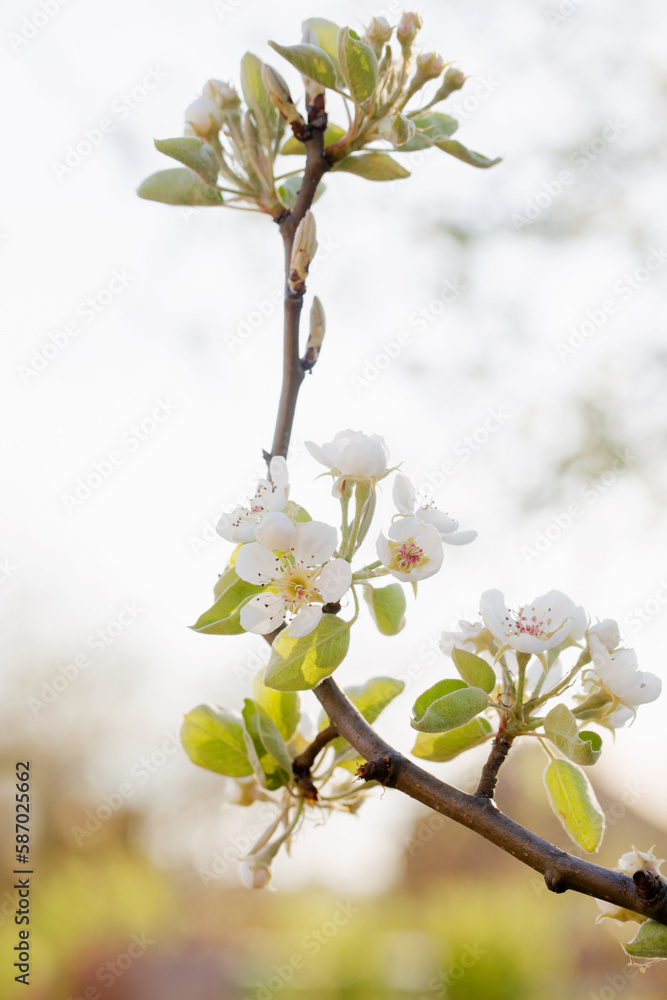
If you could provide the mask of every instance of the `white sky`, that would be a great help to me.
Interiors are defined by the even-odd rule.
[[[279,237],[269,219],[211,209],[192,214],[142,201],[133,192],[145,175],[169,165],[152,147],[152,138],[181,134],[183,110],[210,76],[238,82],[238,63],[247,48],[279,65],[264,41],[296,42],[302,18],[316,14],[356,26],[377,10],[369,3],[177,2],[52,0],[46,25],[39,5],[6,1],[0,16],[5,146],[0,234],[3,324],[0,560],[12,568],[2,571],[4,678],[13,701],[11,734],[42,731],[48,743],[86,737],[91,803],[119,786],[134,763],[179,728],[181,713],[203,700],[240,704],[249,687],[235,676],[262,641],[201,637],[185,628],[205,609],[229,548],[210,534],[221,508],[249,487],[271,438],[278,390],[279,309],[232,351],[229,340],[281,284]],[[557,586],[597,617],[617,617],[644,667],[665,676],[660,651],[666,594],[665,521],[659,516],[664,426],[664,305],[666,268],[636,273],[637,291],[628,292],[628,279],[665,241],[664,157],[665,77],[659,2],[587,1],[553,24],[557,4],[425,3],[423,39],[472,77],[450,104],[461,120],[460,141],[505,161],[490,172],[474,170],[438,153],[412,161],[413,178],[387,186],[337,174],[315,209],[323,257],[308,286],[325,303],[328,333],[319,367],[303,388],[294,435],[293,495],[321,520],[336,516],[333,504],[301,442],[324,441],[346,426],[385,435],[393,457],[416,482],[436,481],[448,460],[455,464],[435,500],[481,536],[471,549],[449,550],[447,570],[425,585],[402,636],[387,641],[362,624],[339,680],[345,683],[418,664],[424,671],[383,727],[402,749],[410,749],[408,709],[415,695],[452,667],[419,652],[460,616],[474,617],[480,592],[498,585],[515,605]],[[306,838],[297,862],[281,870],[285,882],[311,876],[381,883],[394,848],[401,847],[402,807],[384,800],[369,808],[367,822],[345,819]],[[579,425],[575,401],[586,394],[614,404],[615,430],[633,448],[628,470],[601,482],[573,481],[530,513],[520,508],[524,491],[547,483],[557,461],[575,449]],[[638,769],[664,761],[667,740],[661,703],[642,709],[638,723],[606,748],[597,779],[619,789]],[[125,602],[139,606],[136,619],[37,720],[25,702],[87,647],[88,636],[115,620]],[[211,789],[211,779],[175,753],[145,789],[163,809],[167,790]],[[573,525],[538,558],[526,558],[525,550],[572,502],[582,508]],[[561,360],[555,346],[610,302],[614,308],[579,350]],[[112,475],[76,507],[64,499],[113,452],[119,453]],[[197,864],[228,837],[202,820],[192,847]],[[377,378],[369,367],[406,328],[414,342]],[[469,455],[460,443],[497,411],[503,426]],[[364,849],[390,815],[396,827],[373,868]],[[67,173],[59,165],[88,132],[99,144]],[[59,333],[61,346],[40,372],[26,376],[26,367]],[[667,817],[663,785],[638,808]],[[438,317],[431,304],[446,286],[460,291]],[[155,87],[130,109],[124,96],[143,82]],[[649,621],[637,629],[627,616],[645,604]],[[163,420],[150,432],[135,429],[157,409]],[[516,222],[534,204],[546,206],[529,226]],[[161,854],[179,854],[178,830]],[[480,235],[461,242],[446,227]],[[414,315],[424,308],[430,321],[420,330]],[[653,494],[636,472],[652,476]]]

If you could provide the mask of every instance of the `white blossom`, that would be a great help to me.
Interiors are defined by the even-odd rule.
[[[631,708],[656,700],[661,693],[662,682],[655,674],[639,671],[635,652],[631,649],[617,649],[612,652],[594,635],[589,637],[589,646],[592,658],[593,669],[602,686],[612,693],[620,702]]]
[[[188,106],[185,112],[185,120],[191,127],[198,137],[205,139],[219,131],[221,123],[218,109],[213,101],[208,97],[200,96]]]
[[[310,633],[321,620],[323,604],[339,601],[350,585],[352,576],[350,564],[342,558],[331,559],[337,543],[336,529],[322,522],[312,521],[296,524],[284,513],[268,513],[255,533],[257,540],[242,547],[237,557],[236,572],[242,580],[265,587],[264,592],[256,595],[241,609],[240,622],[246,631],[262,634],[272,632],[290,615],[288,630],[290,637],[302,637]]]
[[[223,514],[216,525],[216,531],[226,540],[236,543],[246,543],[254,540],[256,530],[268,513],[285,510],[289,495],[289,482],[287,466],[284,458],[279,455],[271,459],[269,472],[272,481],[260,480],[255,495],[246,506],[238,506],[229,514]]]
[[[484,624],[501,643],[509,646],[519,652],[530,653],[539,653],[559,645],[569,639],[576,641],[583,636],[586,626],[586,616],[583,608],[577,606],[565,595],[558,591],[553,590],[514,611],[506,607],[502,593],[495,588],[482,594],[480,609]]]
[[[393,497],[395,505],[399,513],[404,516],[414,516],[425,522],[433,525],[438,531],[443,542],[453,545],[463,545],[473,541],[478,536],[475,530],[458,531],[459,523],[447,514],[439,510],[431,503],[421,502],[413,485],[407,476],[397,473],[393,488]]]
[[[441,635],[439,643],[441,651],[447,656],[451,656],[452,651],[456,648],[476,652],[479,648],[479,640],[483,633],[486,631],[482,623],[473,623],[463,620],[459,620],[459,631],[443,631]]]
[[[305,442],[307,449],[316,460],[329,468],[336,479],[334,486],[334,495],[342,495],[346,479],[359,480],[369,480],[373,486],[380,479],[387,475],[389,454],[384,439],[378,435],[369,435],[348,429],[336,434],[333,440],[320,446],[311,441]]]
[[[271,879],[272,874],[271,869],[268,865],[259,860],[248,859],[241,862],[239,869],[239,875],[241,882],[246,889],[262,889],[267,887]]]
[[[386,536],[381,531],[376,543],[376,551],[380,560],[393,576],[402,581],[413,582],[430,577],[438,571],[443,561],[443,551],[440,536],[434,526],[414,517],[403,517],[391,526]]]
[[[646,852],[639,851],[634,845],[632,850],[622,855],[618,862],[617,866],[619,870],[631,875],[635,874],[637,871],[644,870],[650,871],[657,875],[660,875],[659,866],[663,863],[663,859],[659,859],[652,853],[653,849]]]
[[[606,619],[598,623],[590,625],[586,633],[587,638],[593,635],[611,652],[619,646],[620,642],[620,632],[617,622],[611,619]]]

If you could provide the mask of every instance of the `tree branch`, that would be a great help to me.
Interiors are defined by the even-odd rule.
[[[322,110],[317,115],[311,115],[311,138],[306,141],[306,163],[303,181],[292,211],[283,218],[279,225],[284,244],[285,289],[284,308],[283,376],[279,406],[270,458],[277,455],[286,456],[288,449],[299,390],[305,374],[300,358],[299,345],[299,329],[304,293],[293,293],[288,285],[293,244],[297,227],[312,204],[321,178],[331,166],[324,154],[324,134],[327,118]]]
[[[491,753],[484,766],[475,795],[493,799],[500,768],[507,757],[512,744],[513,738],[500,731],[493,740]]]
[[[633,878],[568,854],[529,831],[502,813],[491,798],[466,793],[442,781],[399,754],[372,729],[331,678],[327,678],[313,690],[336,730],[369,762],[381,761],[378,765],[388,778],[383,783],[400,791],[475,832],[543,875],[548,889],[559,894],[569,889],[601,899],[667,925],[667,886],[663,883],[656,887],[651,881],[651,892],[647,892],[646,881],[640,872]]]

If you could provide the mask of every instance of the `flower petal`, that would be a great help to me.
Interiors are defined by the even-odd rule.
[[[296,616],[290,623],[287,630],[291,638],[300,638],[308,634],[314,630],[320,621],[323,612],[321,604],[311,604],[301,609]]]
[[[316,586],[319,593],[327,603],[338,601],[350,587],[352,579],[352,572],[350,564],[346,559],[338,558],[327,563],[323,568],[317,580]]]
[[[244,581],[255,584],[261,584],[275,579],[278,572],[279,560],[271,550],[256,541],[242,546],[238,554],[235,566],[236,573]]]
[[[283,599],[277,595],[266,592],[253,597],[240,611],[240,624],[246,631],[258,634],[267,634],[278,628],[285,618],[285,604]]]
[[[444,543],[457,546],[468,544],[476,539],[478,533],[474,530],[465,530],[463,531],[456,531],[451,534],[441,534],[441,539]]]
[[[332,526],[320,521],[309,521],[295,526],[294,540],[291,547],[297,561],[308,566],[319,565],[329,561],[336,547],[337,541],[337,530]]]
[[[399,513],[408,516],[412,516],[415,512],[417,497],[415,489],[408,477],[403,474],[398,473],[395,478],[392,493],[394,503]]]
[[[290,550],[294,543],[296,536],[296,528],[294,522],[286,514],[279,512],[272,512],[265,515],[260,526],[255,530],[255,538],[269,549],[282,552]]]

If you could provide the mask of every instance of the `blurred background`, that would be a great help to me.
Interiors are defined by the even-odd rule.
[[[594,926],[597,906],[583,896],[550,896],[538,876],[479,839],[391,792],[373,795],[360,814],[307,825],[292,858],[278,859],[272,893],[241,890],[235,860],[263,828],[261,811],[225,805],[225,780],[193,767],[178,745],[181,714],[204,700],[239,707],[267,653],[259,637],[202,637],[187,628],[211,602],[211,589],[230,552],[213,525],[255,483],[271,440],[279,387],[281,246],[271,220],[230,211],[184,210],[140,201],[133,192],[144,176],[167,166],[151,139],[182,134],[183,111],[210,76],[238,84],[239,59],[247,49],[279,66],[266,40],[295,44],[303,18],[318,15],[358,28],[377,12],[396,22],[401,8],[346,0],[277,4],[262,0],[4,1],[2,15],[5,150],[0,235],[3,317],[0,567],[2,668],[3,862],[0,914],[2,997],[25,995],[13,979],[13,773],[17,759],[32,762],[33,996],[40,1000],[284,998],[500,998],[664,997],[667,975],[659,966],[642,975],[626,964],[613,929]],[[556,0],[455,3],[423,0],[422,45],[458,63],[470,79],[442,108],[460,119],[460,141],[503,162],[488,172],[470,168],[436,150],[407,156],[411,179],[388,184],[330,175],[316,213],[321,251],[308,286],[325,304],[328,332],[320,362],[302,390],[290,459],[293,496],[321,520],[336,517],[328,485],[304,449],[303,440],[328,441],[345,426],[384,435],[394,461],[478,538],[473,546],[449,550],[446,570],[424,584],[401,635],[388,641],[362,620],[338,679],[348,685],[380,673],[402,676],[408,690],[381,719],[381,732],[406,752],[413,743],[407,712],[416,695],[453,668],[436,649],[440,632],[476,615],[481,591],[499,586],[514,607],[558,587],[595,617],[615,617],[642,667],[666,677],[661,648],[667,601],[665,341],[667,82],[659,0]],[[592,779],[609,820],[599,862],[611,866],[632,844],[664,854],[667,844],[664,705],[643,706],[636,725],[608,740]],[[573,848],[545,805],[540,755],[518,749],[501,776],[500,807],[568,850]],[[432,770],[466,788],[475,782],[482,761],[474,753]],[[317,701],[308,693],[302,707],[316,721]]]

